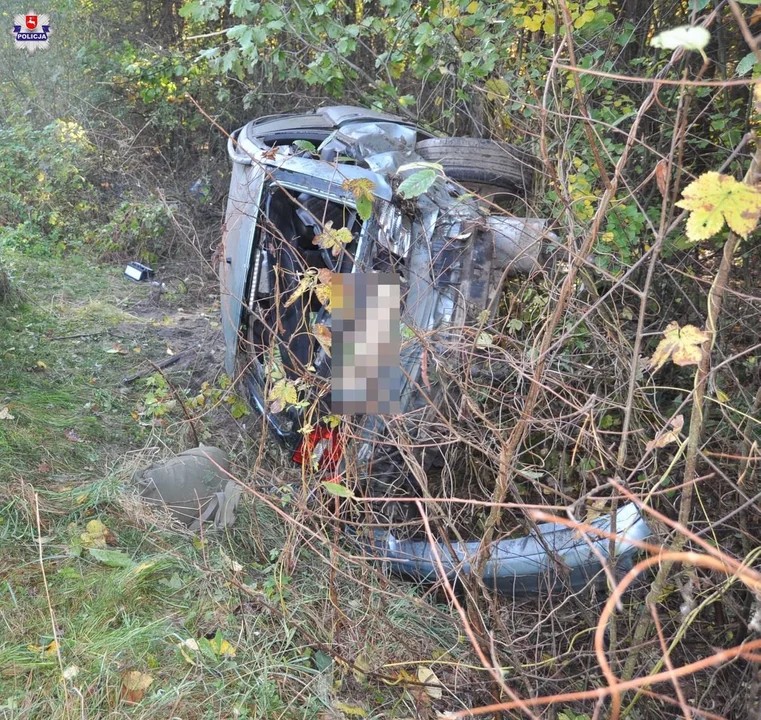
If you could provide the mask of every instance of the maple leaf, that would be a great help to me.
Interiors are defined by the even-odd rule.
[[[280,412],[288,405],[295,405],[298,401],[298,392],[295,383],[286,379],[281,379],[271,388],[268,399],[270,400],[272,412]]]
[[[648,364],[654,374],[670,359],[677,365],[686,366],[699,363],[703,356],[702,344],[709,340],[709,334],[691,325],[686,325],[680,328],[677,322],[672,322],[667,327],[661,340]]]
[[[325,225],[322,233],[318,235],[314,238],[313,243],[324,249],[330,249],[333,255],[337,257],[343,248],[352,241],[352,236],[350,231],[346,228],[342,228],[337,230],[332,227],[332,221],[328,221]]]
[[[691,212],[686,228],[686,234],[689,240],[696,242],[707,239],[721,231],[725,222],[738,235],[745,237],[756,227],[761,213],[761,190],[737,181],[732,177],[711,171],[703,174],[684,189],[682,199],[676,205]]]
[[[125,702],[129,704],[134,704],[139,702],[144,696],[146,691],[154,681],[152,677],[148,675],[135,670],[123,673],[122,678],[122,684],[121,695]]]
[[[357,210],[362,220],[368,220],[372,214],[372,206],[374,197],[372,192],[376,185],[370,180],[366,178],[351,179],[353,180],[345,179],[341,187],[347,192],[351,192],[355,199]]]
[[[646,448],[648,452],[655,448],[662,448],[669,444],[679,441],[679,435],[684,425],[684,416],[681,414],[673,418],[669,424],[671,429],[664,432],[654,439],[647,443]]]

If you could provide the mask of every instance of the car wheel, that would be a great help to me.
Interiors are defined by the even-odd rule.
[[[525,198],[531,194],[536,177],[537,159],[530,154],[508,143],[480,138],[434,138],[417,142],[415,152],[427,161],[441,164],[445,172],[451,179],[468,187],[472,185],[491,186]]]

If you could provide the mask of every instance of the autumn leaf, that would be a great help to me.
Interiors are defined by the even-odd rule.
[[[0,408],[0,420],[13,420],[16,418],[10,412],[8,406],[3,406],[5,407]]]
[[[354,197],[358,213],[362,220],[368,220],[372,214],[372,206],[374,197],[372,192],[376,185],[370,180],[366,178],[345,179],[341,187],[347,192],[351,192]]]
[[[331,414],[324,417],[323,419],[325,423],[329,428],[334,429],[340,425],[342,419],[340,415],[335,414]]]
[[[313,334],[322,348],[329,357],[331,357],[332,336],[331,331],[329,328],[322,324],[317,323],[313,326],[312,331]]]
[[[211,640],[210,638],[209,643],[215,655],[219,657],[233,657],[237,654],[234,646],[225,639],[218,633]]]
[[[699,363],[703,355],[702,344],[709,340],[709,334],[691,325],[686,325],[680,328],[677,322],[672,322],[667,327],[661,340],[648,364],[652,372],[657,372],[670,358],[676,365],[685,366]]]
[[[657,164],[655,168],[655,176],[658,188],[662,196],[665,196],[667,188],[668,170],[668,164],[665,159],[661,159]]]
[[[667,430],[652,440],[647,443],[646,448],[648,452],[656,448],[662,448],[674,442],[678,442],[680,433],[684,424],[684,416],[680,414],[670,421],[669,425],[671,429]]]
[[[695,242],[707,239],[721,231],[725,223],[740,236],[746,237],[757,225],[761,211],[761,192],[756,188],[737,181],[732,177],[711,171],[703,174],[683,190],[683,199],[675,204],[679,207],[691,211],[686,228],[686,234],[689,240]]]
[[[318,270],[317,275],[319,283],[315,289],[315,293],[320,303],[330,312],[330,304],[332,297],[332,274],[329,270],[322,268]]]
[[[324,249],[329,249],[333,255],[337,257],[345,246],[349,244],[352,240],[351,232],[347,228],[335,229],[332,226],[332,221],[328,221],[325,225],[322,233],[318,235],[314,238],[313,243]]]
[[[434,672],[428,667],[422,665],[418,667],[417,673],[419,682],[424,684],[424,689],[426,693],[431,699],[438,700],[442,699],[442,686],[440,681]]]
[[[106,350],[106,354],[119,354],[124,355],[128,354],[127,350],[118,342],[115,342],[112,347]]]
[[[148,675],[135,670],[123,673],[122,680],[121,696],[124,701],[129,704],[134,704],[140,702],[143,698],[146,691],[154,681],[152,677]]]
[[[322,268],[318,270],[314,268],[309,268],[301,279],[298,285],[285,303],[285,307],[289,307],[300,297],[306,292],[313,291],[320,302],[329,311],[329,305],[331,297],[331,292],[332,274],[329,270]]]
[[[342,702],[334,702],[334,708],[349,717],[367,717],[368,713],[362,707],[353,705],[346,704]]]
[[[288,405],[295,405],[298,401],[298,392],[294,382],[286,379],[281,379],[271,388],[268,399],[271,403],[271,412],[280,412]]]
[[[109,529],[99,520],[92,520],[87,523],[85,532],[80,534],[80,538],[84,547],[89,548],[106,548],[108,540],[114,538]]]
[[[314,285],[314,276],[307,271],[301,279],[298,285],[284,304],[285,307],[289,307],[300,297]]]

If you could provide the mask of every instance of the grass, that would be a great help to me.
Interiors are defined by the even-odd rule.
[[[159,333],[185,298],[169,298],[161,310],[146,314],[151,288],[123,280],[120,268],[100,268],[80,257],[39,260],[10,254],[3,257],[18,293],[12,303],[0,309],[0,408],[11,416],[0,420],[0,718],[216,718],[407,717],[432,710],[430,698],[410,681],[420,663],[433,666],[442,679],[467,649],[447,611],[425,604],[411,587],[391,585],[371,567],[349,563],[326,546],[305,541],[265,503],[246,498],[236,524],[227,533],[200,537],[175,529],[140,506],[127,491],[132,471],[158,452],[178,451],[188,441],[176,407],[159,423],[146,423],[139,410],[151,388],[140,382],[126,388],[120,381],[145,357],[162,357],[167,339]],[[225,403],[198,419],[203,436],[230,450],[241,474],[259,448],[231,419]],[[207,366],[201,378],[179,372],[174,379],[190,397],[200,380],[216,382],[218,369]],[[92,550],[88,524],[97,521],[107,528],[108,547]],[[460,709],[462,703],[449,696],[441,709]],[[297,513],[297,500],[275,500]],[[108,352],[117,342],[125,353]]]

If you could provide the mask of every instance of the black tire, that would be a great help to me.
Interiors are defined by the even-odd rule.
[[[508,143],[478,138],[435,138],[417,142],[416,153],[427,161],[441,164],[446,174],[453,180],[460,183],[492,185],[527,198],[533,190],[536,175],[537,159],[530,154]]]

